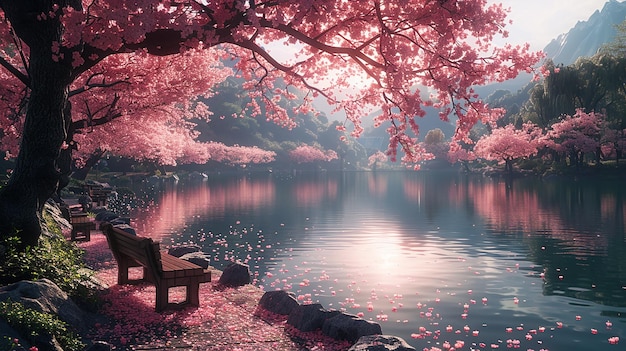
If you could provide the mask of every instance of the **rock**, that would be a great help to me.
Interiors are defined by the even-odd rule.
[[[336,340],[346,340],[352,343],[356,342],[361,336],[382,334],[382,330],[379,324],[365,320],[356,316],[342,313],[331,318],[326,319],[322,327],[322,333]]]
[[[209,256],[208,256],[202,252],[191,252],[193,253],[188,253],[181,256],[179,257],[182,259],[188,261],[197,265],[203,268],[203,269],[207,269],[210,265],[210,260]]]
[[[110,211],[101,211],[103,212],[98,212],[95,217],[95,221],[100,222],[109,222],[119,217],[120,216],[115,213]]]
[[[56,338],[55,338],[50,335],[43,333],[41,333],[34,338],[33,342],[37,347],[37,351],[64,351],[62,347]]]
[[[359,338],[358,341],[347,351],[416,351],[416,349],[412,347],[401,338],[387,335],[369,335]]]
[[[304,332],[309,332],[321,329],[326,319],[333,317],[341,313],[338,311],[331,311],[324,309],[322,305],[318,303],[315,304],[299,305],[290,312],[287,323]]]
[[[83,212],[86,212],[91,211],[91,210],[93,206],[93,201],[91,197],[87,195],[82,195],[78,197],[78,203],[82,206]]]
[[[170,247],[168,250],[168,254],[179,258],[186,254],[198,252],[199,252],[203,251],[201,247],[197,245],[190,244],[188,245],[181,245]]]
[[[28,350],[31,346],[29,342],[21,336],[19,332],[7,324],[3,318],[0,318],[0,337],[0,350],[13,350],[13,340],[19,340],[19,343],[24,350]]]
[[[269,291],[264,293],[259,302],[259,306],[270,312],[277,314],[284,315],[289,315],[299,304],[294,294],[283,290],[276,291]]]
[[[91,346],[86,349],[86,351],[109,351],[113,350],[113,349],[112,345],[102,341],[95,341]]]
[[[2,319],[0,319],[0,350],[11,350],[22,351],[31,350],[31,346],[36,346],[37,351],[64,351],[57,340],[49,335],[42,333],[34,337],[27,335],[22,335],[10,326]]]
[[[137,235],[136,232],[136,230],[130,226],[126,224],[114,224],[113,227],[124,231],[132,235]]]
[[[129,217],[118,217],[108,222],[114,225],[118,224],[122,224],[129,225],[131,221]]]
[[[97,215],[98,214],[104,212],[112,212],[107,209],[109,208],[102,206],[96,206],[95,208],[94,206],[91,212],[92,212]]]
[[[196,171],[192,171],[188,176],[189,179],[193,181],[202,181],[208,179],[208,177],[205,173],[201,173]]]
[[[242,286],[250,283],[251,281],[250,275],[249,266],[238,262],[232,263],[225,268],[218,282],[221,286],[232,287]]]
[[[56,315],[63,321],[71,325],[78,326],[83,325],[83,313],[77,305],[56,285],[51,281],[47,279],[43,279],[36,281],[23,281],[0,288],[0,302],[9,299],[14,302],[20,302],[26,307],[37,311]]]
[[[58,224],[62,230],[71,230],[72,228],[68,220],[69,216],[69,209],[67,213],[67,217],[64,215],[62,210],[59,205],[49,200],[44,205],[44,211],[48,213],[52,218]]]

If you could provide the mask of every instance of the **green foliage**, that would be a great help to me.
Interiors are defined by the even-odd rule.
[[[83,350],[85,346],[77,336],[68,329],[68,325],[52,314],[44,313],[31,309],[29,309],[20,303],[7,300],[0,303],[0,318],[3,318],[13,328],[20,331],[24,337],[26,337],[31,344],[35,344],[38,337],[45,336],[53,336],[65,350],[70,351],[75,351]],[[17,347],[15,340],[10,340],[11,347]]]
[[[90,298],[92,294],[85,284],[90,280],[91,275],[82,261],[83,253],[74,243],[68,241],[61,235],[60,230],[50,218],[46,218],[48,228],[53,232],[52,236],[41,235],[39,246],[22,249],[19,237],[12,237],[0,242],[0,247],[5,248],[0,253],[0,285],[10,284],[22,280],[37,280],[46,278],[52,281],[61,289],[71,296],[86,300]]]
[[[445,136],[443,132],[440,128],[436,128],[429,131],[427,133],[425,137],[425,143],[430,145],[444,142],[445,140]]]
[[[253,117],[250,109],[244,107],[250,102],[248,97],[241,94],[244,81],[240,79],[231,78],[216,87],[217,94],[205,101],[214,113],[210,120],[202,119],[194,120],[196,130],[200,133],[199,140],[205,142],[212,141],[221,142],[227,145],[257,146],[265,150],[270,150],[277,153],[276,162],[272,165],[279,168],[283,166],[294,167],[287,153],[302,144],[316,145],[326,150],[334,150],[340,154],[352,151],[356,155],[355,147],[340,141],[341,134],[336,130],[337,122],[330,123],[327,117],[323,114],[316,116],[312,113],[298,113],[293,111],[304,102],[305,92],[293,91],[296,96],[295,100],[281,100],[279,105],[287,110],[296,125],[293,129],[289,129],[275,123],[274,121],[259,117]],[[232,115],[239,115],[236,119]]]
[[[548,165],[542,160],[538,158],[531,158],[529,159],[523,159],[519,161],[517,165],[518,165],[519,169],[527,171],[532,171],[536,174],[542,174],[547,171],[548,167]]]
[[[613,42],[608,43],[599,49],[601,53],[609,54],[613,55],[617,57],[626,57],[626,21],[624,21],[619,24],[615,26],[616,32]]]

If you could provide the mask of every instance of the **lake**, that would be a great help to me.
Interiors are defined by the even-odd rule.
[[[199,243],[212,258],[212,265],[221,269],[234,259],[247,263],[254,275],[254,283],[266,290],[286,289],[295,293],[301,303],[319,302],[327,308],[340,309],[381,324],[384,333],[400,336],[418,350],[435,346],[443,349],[460,341],[465,350],[487,350],[513,348],[524,350],[620,350],[626,341],[626,187],[619,180],[575,179],[515,179],[511,181],[444,173],[408,172],[214,175],[206,181],[171,183],[136,187],[141,205],[131,211],[139,235],[152,236],[165,246],[182,243]]]

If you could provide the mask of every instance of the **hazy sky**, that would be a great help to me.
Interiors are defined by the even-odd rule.
[[[529,42],[532,48],[538,50],[543,49],[549,42],[560,34],[568,32],[579,21],[585,21],[597,10],[601,10],[604,5],[608,0],[489,0],[490,3],[502,3],[505,8],[510,7],[509,19],[513,20],[513,24],[506,26],[510,33],[510,42],[517,44],[525,42]]]

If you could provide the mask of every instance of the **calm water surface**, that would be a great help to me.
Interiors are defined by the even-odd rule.
[[[203,246],[218,269],[237,259],[250,265],[256,284],[266,290],[287,289],[295,293],[302,303],[319,302],[327,308],[340,309],[380,323],[384,333],[400,336],[417,349],[464,341],[464,350],[492,350],[518,346],[522,350],[623,350],[626,344],[626,191],[622,181],[562,180],[539,181],[520,178],[511,182],[455,175],[413,172],[409,173],[368,173],[234,176],[212,177],[207,182],[168,184],[142,194],[143,205],[132,214],[140,234],[160,240],[165,246],[181,243],[195,243]]]

